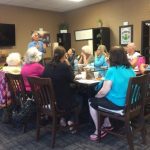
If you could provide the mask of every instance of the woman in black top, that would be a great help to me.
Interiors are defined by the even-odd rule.
[[[81,100],[80,96],[77,96],[75,90],[71,88],[70,84],[73,82],[74,78],[74,74],[69,63],[65,57],[65,53],[66,51],[63,47],[59,46],[60,47],[56,47],[54,51],[54,55],[50,63],[46,65],[45,69],[43,73],[43,77],[50,77],[52,80],[53,85],[56,99],[57,100],[57,104],[60,109],[64,109],[64,110],[68,111],[72,108],[76,107],[76,106],[80,105],[82,100]]]

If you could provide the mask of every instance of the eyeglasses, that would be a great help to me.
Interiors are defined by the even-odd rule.
[[[38,34],[33,35],[36,36],[38,36]]]

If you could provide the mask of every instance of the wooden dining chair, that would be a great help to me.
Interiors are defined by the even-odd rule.
[[[101,133],[101,120],[102,116],[107,116],[107,117],[122,121],[124,122],[125,128],[125,132],[126,136],[129,146],[130,150],[134,150],[133,141],[133,132],[135,131],[137,130],[141,131],[141,135],[144,143],[146,142],[145,134],[146,132],[144,120],[144,98],[143,100],[144,93],[145,87],[144,89],[144,84],[146,80],[146,75],[142,75],[144,76],[139,76],[131,78],[129,81],[129,83],[126,96],[126,100],[124,109],[116,111],[104,108],[104,107],[99,106],[98,109],[98,133]],[[135,126],[132,126],[132,122],[134,118],[138,118],[138,125],[136,125],[136,129],[134,128]],[[116,133],[115,130],[113,131],[107,131],[112,134],[121,136],[122,137],[121,135]],[[98,137],[99,137],[100,140],[100,134]]]
[[[9,89],[11,93],[11,97],[13,101],[13,103],[18,104],[22,106],[23,106],[23,102],[24,104],[27,99],[27,94],[24,83],[23,78],[21,74],[14,74],[6,73],[5,75],[6,77],[6,81],[7,79]]]
[[[144,115],[145,120],[148,120],[150,117],[150,72],[145,72],[145,73],[147,76],[147,78],[145,82],[145,88],[144,101],[145,104]]]
[[[22,75],[20,74],[14,74],[6,73],[5,76],[6,76],[6,80],[8,84],[8,88],[9,88],[11,94],[12,104],[18,108],[19,106],[19,109],[23,108],[25,103],[26,102],[28,98],[28,94],[25,88],[25,87]],[[23,123],[23,132],[25,133],[27,126],[27,122]]]
[[[36,135],[36,139],[39,140],[40,130],[41,126],[42,128],[41,121],[41,117],[42,115],[46,115],[52,118],[52,138],[51,147],[54,148],[55,142],[56,132],[59,126],[58,122],[60,118],[65,116],[68,112],[68,111],[58,109],[57,104],[53,87],[52,82],[53,81],[49,78],[30,77],[29,77],[28,80],[30,84],[34,98],[36,103],[37,109],[37,124]],[[74,110],[69,110],[72,111]]]

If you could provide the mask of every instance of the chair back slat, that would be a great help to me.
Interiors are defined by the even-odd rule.
[[[18,100],[23,103],[27,100],[27,96],[25,87],[22,75],[20,74],[16,74],[18,75],[14,74],[6,73],[6,79],[8,83],[8,87],[11,93],[12,99],[16,101],[16,99],[20,99]]]
[[[149,74],[148,72],[147,77],[145,84],[146,88],[145,86],[145,92],[144,99],[145,103],[150,103],[150,72]]]
[[[52,112],[55,112],[56,110],[56,101],[53,88],[52,82],[50,78],[45,78],[33,77],[29,77],[28,80],[30,84],[33,95],[35,100],[37,104],[38,109],[49,109],[47,108],[51,109]]]
[[[143,100],[145,87],[146,75],[141,75],[143,76],[139,76],[131,78],[130,77],[128,88],[127,90],[126,101],[125,113],[129,115],[130,115],[130,112],[134,113],[134,112],[136,113],[132,115],[138,115],[140,111],[142,111],[144,106],[144,102]]]

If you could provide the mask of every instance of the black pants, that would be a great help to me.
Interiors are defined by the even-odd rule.
[[[114,104],[105,97],[101,98],[90,98],[89,101],[91,102],[91,106],[95,109],[97,110],[98,109],[98,105],[99,106],[109,109],[114,110],[119,110],[124,108],[125,107],[118,106]]]

